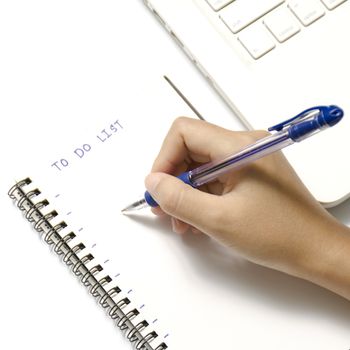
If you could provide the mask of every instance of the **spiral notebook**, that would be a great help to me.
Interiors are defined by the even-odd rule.
[[[154,347],[151,343],[158,337],[158,333],[149,330],[149,322],[145,320],[133,320],[139,315],[143,305],[139,306],[139,309],[133,307],[126,311],[127,307],[131,302],[129,297],[118,298],[118,294],[122,291],[118,285],[114,285],[112,277],[108,275],[101,276],[104,270],[102,266],[94,261],[94,256],[90,253],[86,253],[86,246],[82,243],[75,244],[71,245],[70,242],[76,238],[76,234],[72,232],[61,234],[67,226],[67,222],[63,221],[56,224],[51,223],[52,219],[58,215],[57,211],[43,212],[49,203],[46,199],[38,201],[32,199],[41,193],[37,188],[27,191],[25,187],[32,184],[31,178],[26,178],[12,187],[9,192],[10,197],[16,202],[19,209],[24,212],[26,219],[33,224],[36,231],[43,234],[45,242],[53,247],[54,252],[61,256],[64,263],[71,267],[74,274],[81,279],[82,284],[88,288],[92,296],[98,298],[100,306],[107,309],[108,314],[116,323],[121,330],[126,332],[127,339],[131,342],[135,343],[136,349],[143,349],[162,350],[168,348],[163,340]]]

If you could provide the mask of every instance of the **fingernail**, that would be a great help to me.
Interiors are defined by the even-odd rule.
[[[171,216],[171,221],[172,229],[174,233],[177,233],[176,228],[176,219],[172,217]]]
[[[173,233],[174,231],[177,234],[183,234],[184,232],[182,228],[181,222],[177,219],[173,217],[171,219]]]

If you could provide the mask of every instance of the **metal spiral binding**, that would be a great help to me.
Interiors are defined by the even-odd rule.
[[[41,194],[38,188],[27,192],[22,188],[32,183],[30,177],[18,182],[9,190],[8,195],[16,202],[19,209],[24,212],[26,219],[33,224],[35,231],[43,234],[45,242],[49,245],[53,246],[53,250],[57,255],[61,256],[66,265],[71,267],[72,271],[89,290],[92,296],[98,299],[101,306],[106,309],[111,319],[115,320],[118,327],[125,332],[127,339],[134,345],[137,350],[164,350],[169,347],[163,342],[155,348],[150,343],[159,336],[154,330],[144,335],[142,333],[149,325],[145,319],[135,324],[131,321],[141,313],[135,308],[126,313],[122,310],[132,302],[126,297],[116,301],[114,299],[122,290],[117,286],[107,290],[106,287],[112,281],[111,277],[107,275],[100,279],[95,276],[104,269],[99,263],[89,269],[85,265],[94,259],[93,254],[87,254],[80,259],[77,254],[85,249],[85,245],[82,243],[76,244],[73,248],[68,245],[69,241],[73,240],[76,236],[72,231],[64,236],[60,235],[60,231],[68,226],[64,221],[54,226],[49,222],[59,214],[54,210],[44,215],[42,209],[49,205],[47,199],[34,203],[33,198]]]

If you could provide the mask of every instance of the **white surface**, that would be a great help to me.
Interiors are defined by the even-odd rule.
[[[42,1],[0,4],[0,30],[7,36],[0,36],[0,46],[6,54],[0,56],[0,94],[1,98],[0,111],[4,125],[1,131],[2,166],[0,206],[2,226],[2,287],[0,292],[2,333],[0,347],[8,349],[30,348],[41,349],[101,349],[106,348],[131,349],[129,344],[90,296],[31,229],[7,197],[8,187],[31,169],[53,171],[51,164],[62,157],[71,160],[72,150],[89,141],[96,132],[109,127],[117,115],[122,121],[126,114],[116,115],[120,104],[130,103],[130,110],[137,110],[138,104],[145,106],[145,111],[161,110],[167,116],[153,122],[154,115],[148,112],[125,120],[129,139],[112,139],[105,153],[95,147],[82,163],[72,162],[64,176],[68,185],[63,180],[50,182],[51,175],[36,182],[45,197],[53,198],[56,190],[63,188],[62,197],[52,201],[57,209],[69,206],[75,210],[69,224],[75,230],[83,223],[84,242],[90,242],[97,237],[102,247],[93,252],[104,261],[111,258],[110,271],[121,266],[120,259],[129,262],[130,275],[122,280],[124,284],[135,283],[134,300],[149,299],[149,310],[159,310],[160,318],[157,326],[164,331],[175,329],[168,338],[174,349],[186,349],[188,342],[196,342],[194,335],[208,335],[212,329],[220,334],[220,341],[234,340],[236,334],[260,345],[259,337],[269,337],[269,327],[287,330],[290,320],[304,326],[292,336],[300,336],[314,325],[318,330],[306,340],[312,347],[323,326],[332,335],[333,330],[340,337],[332,342],[332,350],[348,332],[350,323],[348,302],[315,286],[256,266],[226,255],[222,249],[208,240],[191,236],[183,241],[171,232],[167,221],[160,225],[147,216],[132,220],[118,217],[119,207],[127,203],[143,190],[142,181],[144,174],[130,174],[139,178],[140,188],[133,193],[125,193],[114,178],[121,167],[140,155],[140,166],[146,173],[161,138],[174,114],[190,112],[175,96],[156,107],[151,99],[148,105],[137,93],[130,102],[121,94],[122,86],[129,97],[138,76],[143,76],[142,66],[150,67],[146,78],[153,80],[154,74],[167,74],[187,93],[193,93],[192,101],[208,119],[237,129],[241,127],[205,84],[197,87],[197,82],[204,82],[154,21],[140,2],[126,2],[121,5],[112,0],[101,5],[91,1],[61,1],[59,5]],[[156,128],[156,137],[147,143],[140,141],[148,127]],[[187,325],[182,320],[195,318],[201,316],[197,324],[189,326],[179,336],[175,331]],[[216,325],[226,316],[237,325],[226,323],[226,334]],[[143,77],[135,91],[145,90],[145,95],[152,92],[151,86],[144,86]],[[336,214],[345,219],[350,207],[343,205]],[[286,338],[276,338],[276,346],[288,349]],[[188,307],[187,291],[198,295]],[[239,334],[240,320],[250,326]],[[211,338],[204,342],[212,349],[217,339]],[[135,23],[142,23],[142,32],[126,14],[132,13]],[[158,260],[146,258],[149,251],[156,252]],[[100,209],[105,200],[110,201],[105,211]],[[170,277],[160,274],[167,270],[174,272]],[[131,272],[140,275],[140,268],[144,274],[135,280]],[[177,348],[176,343],[184,340],[187,345]],[[267,319],[279,319],[281,324],[270,323]],[[142,144],[152,150],[144,155]],[[126,146],[132,147],[131,156],[125,152]],[[253,325],[249,315],[257,314]],[[184,279],[189,288],[181,290]],[[124,237],[125,232],[119,227],[128,228],[128,235]],[[91,185],[97,178],[100,186]],[[169,293],[156,294],[160,289]],[[192,92],[192,84],[198,88]],[[225,305],[229,298],[229,310]],[[213,318],[207,319],[209,311]]]

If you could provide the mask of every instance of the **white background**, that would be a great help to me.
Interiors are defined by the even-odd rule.
[[[113,69],[113,62],[105,58],[116,53],[110,45],[123,43],[120,50],[129,50],[131,64],[139,64],[155,74],[168,74],[183,90],[209,121],[227,125],[227,121],[232,119],[232,129],[242,129],[240,123],[233,118],[231,113],[214,94],[176,46],[172,42],[166,33],[148,12],[141,1],[116,2],[112,1],[13,1],[0,3],[0,112],[2,123],[0,143],[2,159],[0,179],[1,192],[0,203],[2,230],[0,263],[1,269],[1,328],[0,347],[5,349],[34,348],[38,349],[81,348],[87,349],[118,348],[130,349],[130,345],[126,342],[113,324],[74,278],[67,273],[66,268],[35,234],[29,229],[29,225],[12,205],[5,194],[17,175],[17,170],[30,165],[45,145],[38,142],[29,145],[31,139],[46,138],[40,132],[58,122],[53,116],[64,118],[63,114],[55,114],[57,110],[63,112],[60,102],[70,96],[64,91],[57,95],[57,84],[68,78],[71,93],[82,84],[90,84],[89,79],[81,81],[85,77]],[[328,306],[329,316],[320,312],[326,323],[345,323],[348,319],[345,314],[346,302],[336,298]],[[350,225],[350,201],[330,211],[346,224]],[[42,105],[54,107],[47,110],[48,118],[45,125],[33,124],[35,111],[43,113]],[[17,115],[19,104],[23,111],[28,110],[27,114]],[[72,63],[77,69],[72,77]],[[38,88],[38,93],[32,93],[34,88]],[[46,92],[52,88],[54,95]],[[128,85],[128,81],[116,83]],[[84,99],[77,91],[78,98]],[[125,48],[125,42],[129,42],[129,46]],[[20,158],[23,165],[17,163]]]

